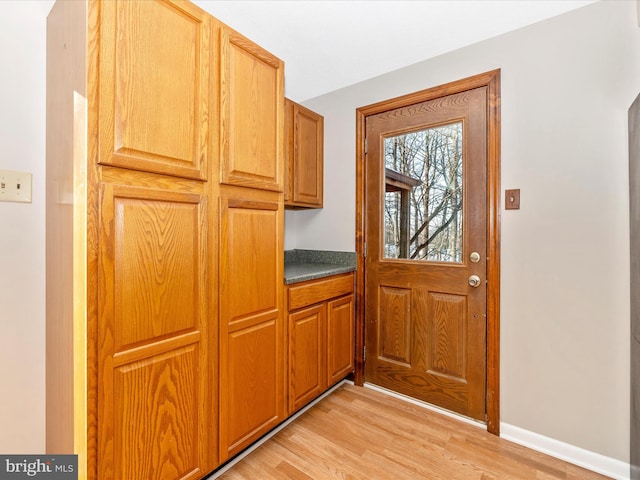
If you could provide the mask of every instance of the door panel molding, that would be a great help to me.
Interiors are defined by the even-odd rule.
[[[499,391],[500,337],[500,147],[500,70],[498,69],[442,85],[359,108],[356,111],[356,248],[358,259],[358,268],[356,274],[356,328],[355,383],[361,386],[364,382],[365,295],[365,213],[366,209],[365,194],[365,122],[367,117],[392,110],[481,87],[487,87],[487,217],[486,222],[488,230],[487,255],[487,354],[486,423],[488,432],[498,435],[500,419]]]
[[[412,293],[410,289],[390,286],[380,285],[379,290],[379,301],[378,308],[386,310],[387,315],[380,315],[381,320],[378,326],[379,330],[377,336],[380,355],[387,360],[409,365],[411,364],[411,351],[410,344],[411,340],[410,321]]]
[[[427,320],[427,327],[430,331],[429,337],[431,341],[427,348],[427,362],[426,369],[428,373],[445,377],[451,379],[464,380],[467,368],[466,361],[467,356],[465,351],[466,345],[465,337],[467,317],[466,297],[447,293],[427,292],[428,309]],[[440,341],[440,337],[445,334],[449,336],[454,335],[455,342]],[[454,349],[445,348],[451,344],[455,345]],[[451,322],[454,318],[457,322]]]

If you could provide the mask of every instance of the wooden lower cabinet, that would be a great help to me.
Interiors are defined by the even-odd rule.
[[[333,277],[291,285],[287,287],[289,341],[288,350],[289,373],[288,392],[288,406],[290,414],[307,404],[332,385],[344,378],[353,370],[354,344],[354,297],[353,293],[354,277],[353,272]]]
[[[289,314],[289,413],[293,412],[308,403],[323,392],[327,388],[326,375],[326,335],[322,335],[326,325],[327,310],[325,304],[318,304],[294,312]]]
[[[219,417],[221,462],[234,455],[282,421],[287,416],[284,396],[285,368],[283,314],[282,310],[283,246],[283,194],[236,187],[223,187],[221,193],[220,224],[220,411]]]
[[[200,182],[193,182],[192,192],[144,186],[102,183],[100,189],[100,230],[98,281],[99,303],[102,308],[98,325],[98,366],[100,377],[98,385],[98,479],[144,478],[155,479],[199,479],[205,474],[210,463],[208,431],[205,427],[210,421],[211,398],[209,384],[208,287],[207,276],[208,234],[207,191]],[[147,174],[119,173],[124,178],[149,182],[155,178]]]
[[[343,297],[332,300],[327,303],[327,374],[328,384],[332,385],[343,379],[347,375],[353,371],[354,363],[354,295],[350,294]]]

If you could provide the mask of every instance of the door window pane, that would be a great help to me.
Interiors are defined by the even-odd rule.
[[[463,139],[462,122],[458,122],[391,137],[384,138],[385,178],[384,217],[384,257],[447,262],[461,262],[463,241]]]

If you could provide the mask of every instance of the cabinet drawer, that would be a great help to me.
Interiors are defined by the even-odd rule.
[[[314,280],[303,283],[299,285],[290,286],[288,289],[288,310],[290,311],[310,305],[348,294],[353,292],[354,286],[354,279],[353,272],[321,280]]]

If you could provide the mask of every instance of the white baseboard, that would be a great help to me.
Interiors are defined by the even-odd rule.
[[[630,480],[630,464],[622,461],[615,459],[574,446],[512,425],[501,422],[500,427],[500,437],[513,442],[551,456],[618,480]]]
[[[505,439],[567,462],[618,480],[630,480],[630,464],[608,457],[517,427],[501,422],[500,427],[500,437]],[[472,425],[486,428],[486,426],[474,420],[465,417],[394,392],[366,382],[364,386],[404,400],[414,404]]]
[[[618,480],[630,480],[630,464],[608,457],[517,427],[501,422],[500,427],[500,437],[556,458]],[[486,428],[486,425],[479,422],[420,401],[369,383],[365,383],[365,387],[402,399],[411,403],[477,427]]]

